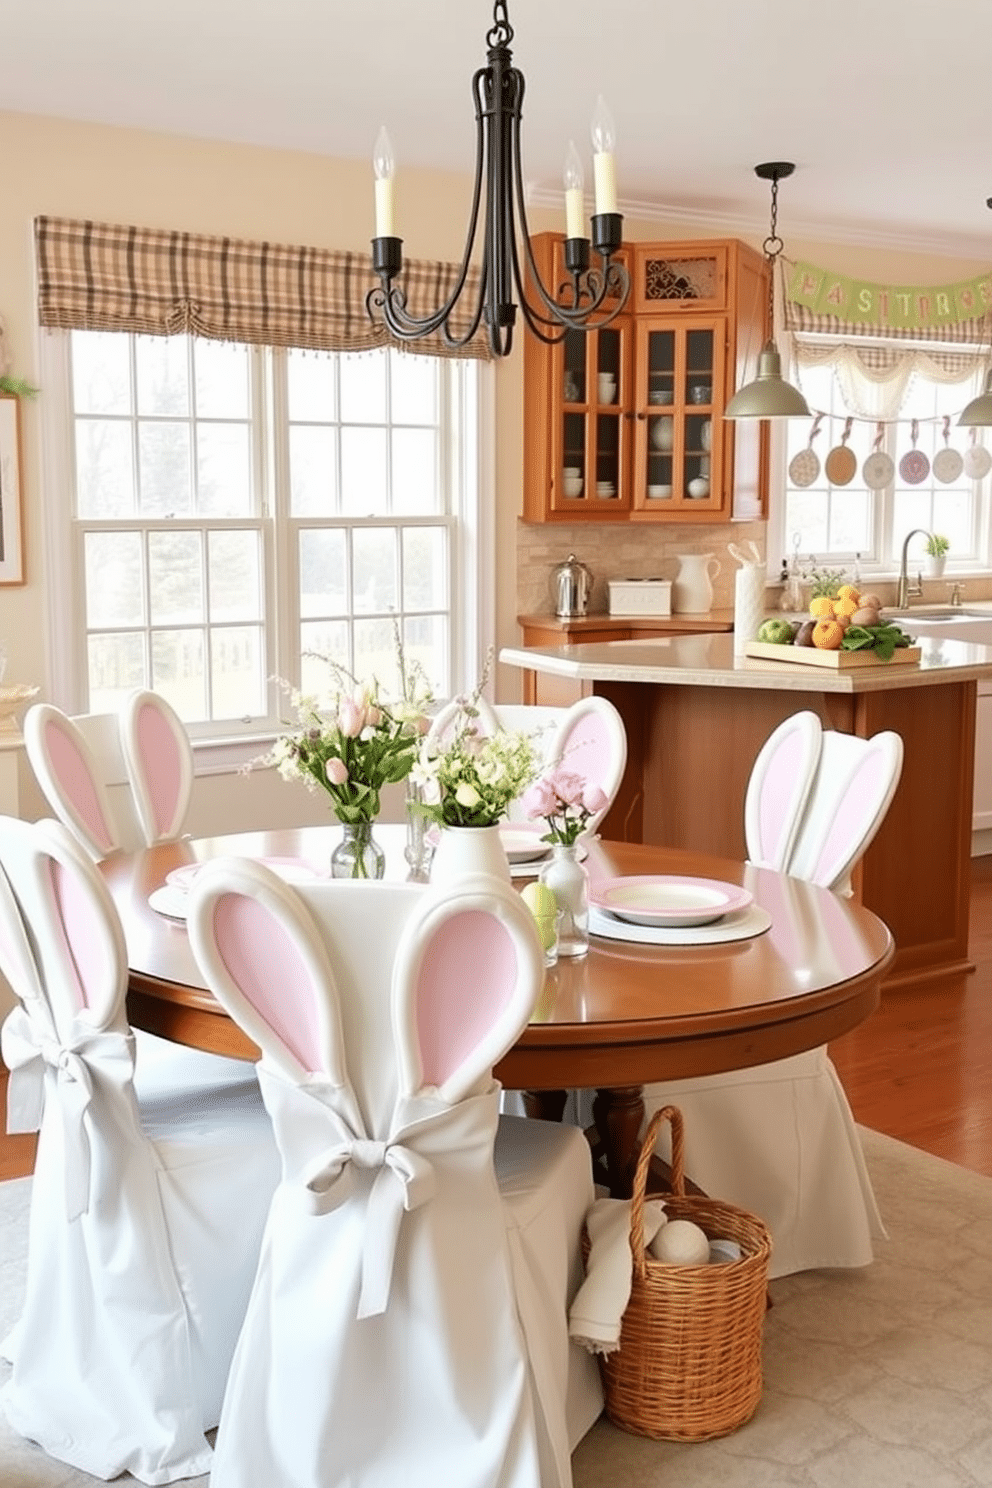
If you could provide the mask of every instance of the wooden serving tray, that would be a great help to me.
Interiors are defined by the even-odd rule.
[[[911,664],[918,663],[922,655],[920,647],[909,647],[897,649],[889,661],[884,661],[871,650],[846,651],[842,650],[827,650],[811,647],[765,643],[750,641],[745,644],[745,655],[752,658],[795,663],[801,665],[813,665],[835,670],[870,667]]]

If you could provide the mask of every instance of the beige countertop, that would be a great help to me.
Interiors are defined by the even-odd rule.
[[[676,632],[685,630],[697,632],[702,629],[716,631],[730,630],[733,626],[733,610],[712,610],[706,614],[675,614],[664,616],[610,614],[605,612],[573,617],[562,617],[552,613],[518,615],[517,620],[521,626],[577,632],[610,628],[625,629],[669,630]]]
[[[649,640],[628,640],[592,643],[575,643],[563,647],[503,648],[499,660],[513,667],[581,680],[851,694],[936,685],[992,677],[992,647],[956,640],[921,637],[918,642],[922,653],[919,663],[892,662],[842,671],[787,661],[751,659],[733,654],[733,635],[712,633],[696,635],[675,635]]]

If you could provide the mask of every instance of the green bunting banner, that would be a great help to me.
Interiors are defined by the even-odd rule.
[[[930,329],[983,317],[992,306],[992,270],[973,279],[947,285],[921,286],[882,285],[843,276],[807,263],[796,263],[792,269],[787,288],[787,298],[819,315],[831,316],[850,323],[893,329]]]

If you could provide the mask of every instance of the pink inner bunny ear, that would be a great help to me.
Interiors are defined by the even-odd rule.
[[[245,894],[231,893],[220,896],[214,912],[214,932],[217,949],[231,979],[266,1028],[301,1067],[310,1073],[326,1072],[320,1032],[318,1001],[327,994],[316,983],[296,938],[266,906]]]
[[[52,771],[64,794],[64,798],[76,812],[98,845],[108,853],[115,845],[114,834],[105,816],[88,763],[73,738],[53,720],[45,725],[45,743],[51,764]]]
[[[153,703],[144,703],[139,709],[135,724],[135,735],[139,754],[143,767],[145,785],[159,835],[168,833],[173,829],[182,783],[182,761],[178,743],[168,721]]]
[[[66,973],[63,984],[79,1008],[89,1008],[104,1016],[116,999],[120,969],[112,964],[108,936],[100,933],[102,908],[96,903],[94,895],[78,873],[52,857],[49,867],[58,916],[64,940],[64,968]]]
[[[424,1085],[440,1086],[459,1070],[488,1034],[509,1005],[516,983],[518,968],[516,950],[508,930],[493,914],[471,910],[444,920],[432,937],[422,961],[416,989],[416,1027]]]

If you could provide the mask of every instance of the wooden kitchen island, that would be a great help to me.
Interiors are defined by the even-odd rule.
[[[604,838],[699,850],[738,860],[744,856],[743,803],[752,765],[767,736],[788,715],[809,708],[827,727],[865,737],[890,728],[902,736],[905,752],[901,781],[885,820],[854,876],[855,895],[891,928],[897,951],[886,986],[972,969],[968,957],[971,821],[977,682],[992,675],[992,648],[953,641],[921,640],[922,659],[916,664],[889,663],[840,672],[788,661],[754,660],[734,655],[732,635],[710,634],[546,648],[506,648],[499,659],[509,666],[572,679],[616,704],[624,720],[628,739],[628,766],[619,795],[600,829]]]

